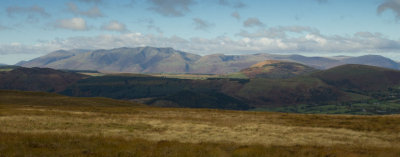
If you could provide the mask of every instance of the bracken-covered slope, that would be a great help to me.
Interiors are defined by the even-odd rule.
[[[75,73],[62,71],[46,68],[25,68],[21,67],[10,71],[0,72],[0,89],[11,89],[15,90],[36,91],[47,91],[56,92],[64,90],[68,86],[76,82],[77,81],[87,77],[87,76]]]
[[[317,70],[315,69],[302,64],[291,62],[284,61],[270,60],[265,60],[267,61],[260,62],[251,66],[251,67],[241,70],[240,73],[241,73],[249,78],[273,78],[280,79],[289,78],[301,75],[309,74]]]
[[[263,53],[259,54],[233,55],[215,54],[203,56],[198,55],[168,48],[145,47],[129,48],[119,48],[107,50],[72,50],[68,51],[62,50],[56,51],[44,56],[28,61],[24,61],[17,64],[26,67],[46,67],[58,69],[83,70],[96,70],[108,72],[121,72],[144,73],[186,73],[209,74],[226,74],[236,72],[262,61],[269,60],[282,60],[295,62],[309,66],[318,69],[326,69],[340,65],[347,64],[361,64],[379,66],[394,69],[400,69],[400,64],[393,61],[385,57],[372,55],[357,57],[335,57],[331,58],[319,57],[309,57],[298,55],[276,55]]]

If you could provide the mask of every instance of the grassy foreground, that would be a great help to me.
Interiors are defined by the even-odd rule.
[[[386,156],[400,156],[400,115],[376,116],[322,115],[311,115],[293,114],[195,109],[153,108],[127,102],[100,98],[73,98],[52,94],[28,92],[0,91],[0,156]]]

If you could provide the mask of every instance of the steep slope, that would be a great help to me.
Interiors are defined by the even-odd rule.
[[[22,68],[22,67],[6,72],[0,72],[0,89],[24,90],[31,91],[48,91],[55,92],[63,90],[68,86],[86,77],[86,76],[79,74],[69,72],[65,72],[46,68]]]
[[[372,66],[364,65],[348,64],[350,65],[344,65],[333,68],[313,74],[313,76],[320,79],[329,84],[343,89],[361,91],[375,91],[386,90],[389,88],[397,88],[400,84],[400,71]]]
[[[295,76],[307,74],[308,74],[317,70],[316,69],[297,63],[291,62],[272,60],[265,60],[267,61],[260,62],[251,66],[251,67],[242,70],[239,72],[250,78],[274,78],[278,79],[295,77]]]

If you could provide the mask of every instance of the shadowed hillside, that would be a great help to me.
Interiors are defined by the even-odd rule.
[[[347,65],[340,66],[323,71],[318,72],[312,75],[313,76],[318,78],[329,84],[339,88],[352,90],[371,91],[387,90],[389,87],[396,88],[400,83],[400,71],[389,69],[372,66],[351,64]]]
[[[13,70],[0,73],[0,89],[26,90],[27,91],[45,91],[58,92],[64,90],[68,86],[76,82],[77,81],[87,77],[87,76],[75,73],[69,72],[65,72],[51,69],[47,68],[24,68],[20,67],[22,68],[17,68]]]

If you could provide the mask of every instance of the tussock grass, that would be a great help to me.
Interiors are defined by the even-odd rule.
[[[94,98],[73,98],[56,95],[47,95],[43,93],[27,93],[23,95],[16,93],[0,93],[0,156],[400,156],[400,115],[374,116],[322,115],[288,114],[282,113],[234,111],[202,109],[162,108],[147,107],[110,99]]]
[[[84,156],[92,156],[100,157],[105,156],[136,157],[157,157],[161,156],[172,157],[241,157],[268,156],[293,156],[300,157],[323,156],[350,156],[355,157],[362,156],[377,157],[375,156],[395,157],[400,155],[400,150],[391,148],[380,148],[345,146],[334,146],[330,147],[316,146],[278,146],[248,145],[240,145],[233,143],[184,143],[176,141],[149,141],[141,139],[131,139],[127,140],[120,137],[111,137],[102,135],[88,136],[73,136],[69,134],[54,134],[8,133],[0,132],[0,157],[23,156],[73,156],[77,157]]]

